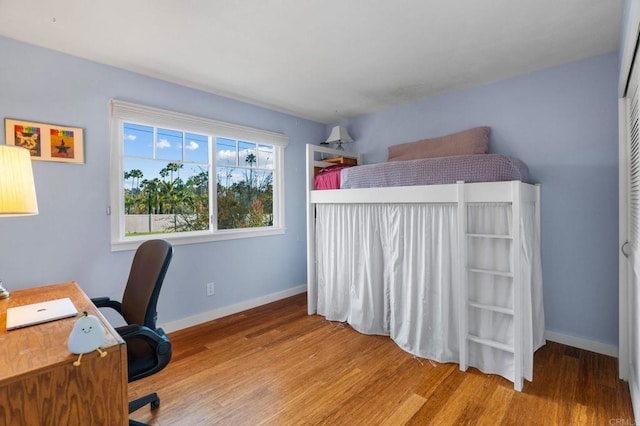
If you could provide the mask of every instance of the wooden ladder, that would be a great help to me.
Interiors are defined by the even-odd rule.
[[[476,233],[468,233],[467,210],[463,182],[458,182],[458,214],[460,258],[459,276],[460,290],[460,317],[459,339],[460,370],[467,371],[469,361],[469,342],[494,348],[512,354],[514,358],[514,370],[513,374],[514,390],[521,391],[523,387],[523,365],[522,340],[521,336],[523,324],[522,311],[522,293],[520,274],[520,256],[521,238],[520,231],[521,201],[520,186],[518,181],[513,181],[511,187],[511,208],[512,218],[510,231],[507,235]],[[478,268],[468,264],[469,239],[498,239],[510,241],[510,264],[509,271],[502,271]],[[513,341],[512,345],[474,335],[469,332],[469,314],[471,310],[483,310],[513,316]],[[498,277],[506,277],[510,282],[512,290],[512,308],[493,304],[479,303],[469,298],[469,285],[473,285],[470,277],[481,274],[486,274]]]

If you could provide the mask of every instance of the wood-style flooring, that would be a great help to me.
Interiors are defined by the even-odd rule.
[[[174,350],[172,362],[162,372],[129,385],[129,399],[157,390],[161,400],[161,407],[152,411],[146,406],[130,418],[156,425],[397,425],[455,424],[518,425],[528,424],[551,425],[635,425],[627,383],[617,380],[617,359],[551,342],[535,352],[534,382],[526,382],[522,393],[514,391],[512,383],[500,377],[484,374],[473,368],[460,372],[457,364],[442,364],[415,358],[402,350],[388,337],[361,335],[345,324],[328,322],[323,317],[306,314],[306,293],[170,334]]]

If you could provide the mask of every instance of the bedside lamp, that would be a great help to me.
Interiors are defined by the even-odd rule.
[[[0,217],[38,215],[38,209],[30,155],[29,151],[20,147],[9,145],[0,145]],[[9,292],[4,288],[0,281],[0,300],[9,297]]]
[[[342,126],[334,126],[329,136],[326,141],[322,144],[338,143],[337,150],[344,150],[341,143],[349,143],[354,142],[350,135],[348,133],[346,128]]]

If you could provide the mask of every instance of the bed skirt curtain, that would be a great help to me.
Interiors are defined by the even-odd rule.
[[[389,335],[402,349],[417,356],[442,362],[459,362],[459,275],[462,269],[459,264],[457,204],[316,204],[317,312],[330,320],[346,322],[363,334]],[[542,306],[542,285],[539,238],[535,228],[534,205],[525,203],[521,223],[521,285],[523,289],[524,324],[522,332],[515,335],[522,340],[524,351],[524,377],[532,381],[533,352],[544,344],[544,316]],[[509,204],[468,204],[468,233],[508,233],[511,219],[511,209]],[[509,240],[470,238],[467,262],[474,267],[509,271],[510,260]],[[469,273],[469,296],[477,302],[512,307],[512,286],[509,278]],[[469,309],[469,331],[479,336],[513,344],[513,317],[506,314]],[[514,381],[513,355],[501,350],[469,343],[469,364],[487,373],[497,374]]]

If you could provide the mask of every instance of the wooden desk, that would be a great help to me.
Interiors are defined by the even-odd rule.
[[[0,300],[0,425],[128,425],[126,348],[125,343],[75,282],[12,291],[9,299]],[[69,318],[10,331],[6,330],[6,308],[69,296],[79,313],[85,311],[98,317],[106,329],[105,344],[101,347],[109,354],[102,359],[97,352],[83,355],[80,367],[71,365],[78,357],[70,353],[67,347],[68,337],[77,318]]]

